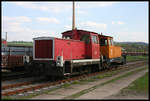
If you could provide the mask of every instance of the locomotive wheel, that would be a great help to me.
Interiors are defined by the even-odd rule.
[[[25,67],[25,71],[31,75],[32,76],[36,76],[35,73],[35,69],[33,65],[31,64],[26,64]]]
[[[102,65],[103,70],[107,68],[107,63],[105,61]]]
[[[46,77],[48,80],[55,81],[55,78],[57,77],[46,75]]]
[[[122,65],[126,64],[126,55],[121,56],[123,57],[121,65],[122,63]]]
[[[110,66],[110,62],[106,61],[104,63],[103,61],[102,68],[104,69],[108,69]]]
[[[92,73],[92,70],[91,66],[88,66],[88,73]]]
[[[97,64],[93,65],[92,66],[92,72],[98,72],[99,70],[99,65]]]

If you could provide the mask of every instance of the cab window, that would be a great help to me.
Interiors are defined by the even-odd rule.
[[[103,46],[107,46],[107,39],[100,39],[100,45]]]
[[[97,36],[96,35],[92,35],[92,42],[96,44],[98,44]]]
[[[63,39],[72,39],[71,36],[63,36]]]
[[[88,44],[89,42],[90,44],[90,35],[85,35],[87,34],[83,35],[82,35],[80,39],[82,41],[83,41]]]
[[[112,47],[114,44],[114,43],[112,39],[111,40]]]
[[[108,40],[109,44],[109,45],[113,46],[113,40],[111,39]]]
[[[108,45],[111,46],[112,44],[111,45],[111,40],[109,38],[108,43]]]

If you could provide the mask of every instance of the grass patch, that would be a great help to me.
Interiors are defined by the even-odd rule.
[[[72,84],[68,83],[66,83],[62,85],[61,84],[60,88],[66,88],[70,86]]]
[[[149,80],[148,76],[148,74],[149,76],[148,71],[145,75],[139,78],[130,84],[126,89],[133,90],[140,93],[148,93],[148,84],[149,86],[148,78]]]
[[[139,68],[133,71],[129,72],[125,74],[115,78],[105,82],[101,84],[96,85],[92,87],[81,91],[77,93],[70,96],[63,98],[66,99],[72,99],[80,97],[80,96],[89,92],[97,88],[99,88],[99,87],[104,85],[115,81],[120,79],[124,77],[126,77],[133,74],[146,69],[149,68],[147,66],[143,68]]]
[[[127,62],[131,61],[144,60],[148,60],[150,58],[147,56],[127,56],[126,61],[127,59]]]
[[[127,73],[123,75],[108,81],[102,84],[103,85],[108,83],[113,82],[120,79],[124,77],[126,77],[135,73],[139,72],[143,70],[148,69],[147,65],[146,67],[142,68],[139,68],[133,71]]]
[[[6,96],[2,97],[2,100],[14,100],[15,98],[9,96]]]
[[[15,41],[17,42],[7,42],[7,45],[10,46],[31,46],[32,47],[33,46],[33,42],[19,42]]]

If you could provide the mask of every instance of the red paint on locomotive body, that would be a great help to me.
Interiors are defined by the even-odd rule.
[[[85,43],[81,41],[74,40],[70,40],[55,38],[55,44],[54,42],[55,46],[54,45],[55,49],[55,56],[54,60],[56,60],[57,56],[63,56],[64,61],[65,60],[80,59],[84,59],[85,57]]]
[[[70,40],[57,38],[49,37],[37,37],[39,38],[34,38],[34,49],[33,47],[34,51],[33,56],[34,60],[55,60],[56,62],[57,56],[63,56],[64,61],[65,60],[80,59],[84,59],[85,57],[85,43],[83,41],[75,40]]]

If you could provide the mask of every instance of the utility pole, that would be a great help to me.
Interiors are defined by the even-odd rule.
[[[5,39],[7,43],[7,31],[6,33],[6,36]]]
[[[73,17],[72,30],[76,29],[75,28],[75,7],[74,0],[73,1]]]

